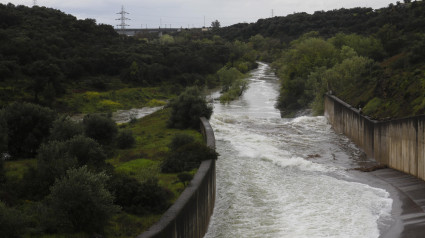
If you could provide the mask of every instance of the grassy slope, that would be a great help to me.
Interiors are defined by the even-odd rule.
[[[174,135],[181,133],[192,135],[198,140],[202,141],[202,135],[198,132],[194,130],[180,130],[167,128],[166,125],[170,113],[170,109],[164,109],[150,115],[135,122],[122,125],[121,127],[132,130],[136,140],[136,145],[131,149],[121,150],[112,158],[108,160],[116,169],[117,173],[124,173],[133,177],[142,182],[149,177],[157,177],[161,186],[168,189],[173,192],[174,196],[170,202],[174,202],[178,197],[184,188],[182,184],[178,182],[177,174],[164,174],[159,172],[159,166],[168,151],[167,145],[170,143]],[[141,217],[128,214],[119,214],[113,218],[112,225],[107,228],[106,235],[109,237],[134,237],[142,232],[159,220],[162,214],[153,214]]]
[[[127,124],[121,124],[119,127],[131,130],[136,139],[136,144],[132,149],[118,150],[113,157],[110,158],[106,161],[114,166],[116,172],[126,174],[142,182],[146,179],[153,176],[158,178],[160,186],[166,188],[172,192],[174,196],[169,202],[174,202],[184,189],[183,183],[178,182],[177,174],[166,174],[160,173],[159,166],[169,150],[167,146],[175,135],[181,133],[187,134],[192,136],[199,141],[203,141],[202,136],[197,130],[185,130],[171,129],[166,126],[171,110],[166,108],[140,119]],[[159,220],[162,214],[150,214],[143,216],[138,216],[122,212],[114,216],[105,232],[106,237],[134,237],[141,233]],[[25,159],[27,160],[7,161],[5,164],[6,175],[10,178],[16,178],[21,179],[25,171],[32,167],[36,167],[37,162],[36,159]],[[76,234],[68,235],[65,237],[89,237],[84,234]],[[60,236],[44,235],[40,237],[62,237]],[[196,170],[190,172],[195,174]]]
[[[122,109],[139,108],[147,106],[149,107],[166,105],[165,103],[172,95],[167,94],[164,89],[158,88],[124,88],[102,92],[94,91],[88,91],[69,94],[58,100],[58,104],[68,112],[81,113],[106,112],[111,112]]]

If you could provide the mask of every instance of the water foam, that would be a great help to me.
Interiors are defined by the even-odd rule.
[[[349,146],[342,148],[334,141],[340,138],[333,134],[324,117],[314,117],[304,116],[291,120],[281,119],[271,103],[277,95],[277,84],[272,80],[262,80],[260,79],[273,77],[267,74],[268,66],[262,64],[259,69],[252,74],[255,79],[251,83],[250,87],[241,100],[225,105],[215,105],[215,112],[210,121],[215,131],[218,151],[221,156],[217,162],[217,195],[215,211],[206,237],[361,237],[379,237],[378,222],[390,216],[393,201],[385,190],[359,183],[341,179],[345,176],[351,176],[344,167],[348,163],[351,151],[357,149]],[[305,157],[312,154],[319,154],[318,158],[310,159]]]

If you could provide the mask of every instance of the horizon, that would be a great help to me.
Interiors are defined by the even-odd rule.
[[[119,29],[121,7],[124,6],[125,13],[127,28],[194,28],[209,27],[213,21],[218,20],[222,27],[228,26],[240,23],[252,23],[256,22],[260,19],[265,19],[277,16],[281,17],[296,13],[305,12],[311,14],[317,11],[327,11],[336,9],[361,7],[377,9],[387,7],[390,3],[394,4],[398,1],[380,0],[375,1],[359,0],[348,0],[340,1],[336,0],[320,1],[309,0],[302,2],[297,2],[286,0],[268,0],[260,2],[253,0],[235,0],[231,1],[219,0],[205,0],[201,1],[185,0],[149,0],[142,3],[135,0],[131,0],[123,2],[114,0],[104,1],[95,0],[83,1],[62,2],[51,0],[14,0],[10,1],[0,1],[0,3],[5,4],[11,3],[15,5],[22,5],[30,7],[36,2],[38,6],[51,8],[59,10],[67,14],[73,15],[79,19],[95,19],[98,24],[103,24],[112,25],[115,29]]]

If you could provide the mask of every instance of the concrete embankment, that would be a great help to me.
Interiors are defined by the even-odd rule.
[[[207,230],[210,218],[213,212],[215,202],[216,190],[216,169],[215,160],[207,160],[202,162],[196,174],[188,186],[173,205],[166,212],[162,217],[159,222],[154,225],[147,231],[138,236],[138,238],[199,238],[203,237]],[[213,131],[209,123],[205,118],[201,118],[201,131],[209,147],[215,149],[215,139]]]
[[[364,151],[369,158],[373,158],[379,163],[386,165],[391,168],[410,174],[425,181],[425,116],[420,116],[394,120],[388,121],[374,121],[362,115],[358,109],[354,108],[335,97],[331,95],[327,95],[325,99],[325,116],[326,116],[336,132],[345,134],[349,138]]]
[[[362,115],[359,109],[354,108],[332,95],[326,95],[325,102],[325,115],[336,132],[342,133],[352,140],[356,145],[364,151],[369,158],[374,158],[378,163],[389,166],[389,168],[372,172],[373,176],[385,182],[386,186],[395,201],[395,206],[393,206],[394,224],[381,235],[382,238],[414,238],[425,237],[425,143],[424,139],[425,135],[425,116],[421,116],[381,122],[372,120]]]
[[[395,222],[393,226],[381,235],[381,238],[421,238],[425,237],[425,182],[411,175],[392,169],[383,169],[372,172],[372,174],[394,188],[393,190],[389,189],[392,196],[396,203],[393,213]]]

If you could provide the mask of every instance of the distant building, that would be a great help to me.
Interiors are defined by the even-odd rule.
[[[132,28],[124,29],[115,29],[117,32],[118,33],[122,35],[133,36],[140,34],[144,34],[148,33],[149,34],[156,33],[160,36],[163,34],[169,33],[180,32],[181,30],[181,28],[147,28],[143,29],[143,28],[140,29]]]

